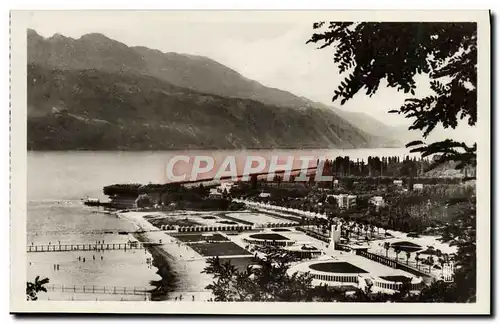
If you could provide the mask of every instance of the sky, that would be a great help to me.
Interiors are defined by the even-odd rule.
[[[343,79],[332,59],[333,51],[328,48],[319,50],[316,44],[305,44],[313,32],[312,25],[313,21],[295,21],[291,20],[263,21],[232,19],[197,19],[192,16],[170,16],[160,13],[123,11],[114,15],[100,11],[88,12],[74,11],[57,13],[32,12],[28,24],[29,28],[35,29],[42,36],[49,37],[56,33],[66,36],[76,38],[88,33],[100,33],[131,46],[144,46],[166,52],[174,52],[207,56],[237,71],[246,77],[257,81],[267,86],[286,90],[298,95],[342,109],[365,113],[388,125],[398,126],[411,124],[402,116],[387,113],[392,109],[399,109],[407,95],[394,89],[381,86],[376,94],[370,97],[360,93],[343,105],[338,102],[332,103],[333,92]],[[421,77],[416,95],[425,95],[429,93],[428,83],[425,77]],[[469,139],[464,134],[463,130],[445,132],[459,140]],[[444,135],[439,131],[439,138]]]

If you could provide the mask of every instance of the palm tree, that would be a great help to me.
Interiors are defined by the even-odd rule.
[[[397,262],[398,258],[398,255],[401,251],[399,247],[395,247],[394,250],[395,254],[396,254],[395,259]]]
[[[384,248],[386,251],[386,257],[388,257],[388,252],[390,248],[390,243],[388,242],[384,242]]]
[[[408,250],[406,253],[406,262],[407,266],[409,263],[409,259],[411,255],[411,254]]]
[[[444,259],[445,258],[439,258],[438,262],[440,263],[442,272],[442,276],[444,277],[444,264],[446,263]]]
[[[38,299],[37,294],[40,292],[47,292],[47,289],[43,286],[48,283],[49,283],[49,279],[47,278],[40,280],[40,276],[36,276],[34,282],[27,282],[26,290],[27,300],[31,300],[33,301]]]
[[[429,273],[431,272],[431,268],[434,264],[434,258],[431,256],[428,257],[429,267]]]
[[[370,230],[372,239],[373,238],[375,229],[375,226],[372,224],[370,224]]]
[[[420,258],[419,259],[420,255],[420,252],[416,252],[415,258],[416,262],[416,266],[418,270],[419,269],[418,265]]]

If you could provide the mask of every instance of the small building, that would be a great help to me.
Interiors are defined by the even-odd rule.
[[[314,247],[310,245],[305,244],[299,245],[300,244],[297,244],[283,248],[286,250],[297,257],[297,258],[304,259],[312,259],[310,258],[318,257],[322,255],[322,251],[321,251]]]
[[[135,208],[137,207],[136,202],[136,201],[138,197],[137,195],[125,195],[115,194],[109,197],[109,199],[110,206],[114,208],[119,208],[124,209]]]
[[[271,196],[271,194],[269,193],[261,192],[258,197],[261,198],[270,198]]]
[[[395,180],[394,179],[393,184],[399,187],[402,187],[403,185],[403,180],[401,180],[397,179],[399,180]]]
[[[223,197],[222,193],[217,190],[219,189],[210,189],[208,197],[211,199],[222,199]]]
[[[385,202],[383,197],[381,196],[374,196],[369,199],[369,203],[377,207],[381,207],[385,206]]]
[[[234,186],[234,183],[232,182],[222,182],[218,188],[219,192],[223,193],[225,192],[229,194]]]
[[[415,183],[417,184],[413,184],[413,190],[423,190],[424,186],[424,185],[420,183]]]
[[[356,206],[356,202],[357,196],[355,195],[340,194],[338,195],[327,195],[327,200],[329,199],[328,198],[332,197],[337,200],[336,201],[339,208],[348,209],[353,207]]]

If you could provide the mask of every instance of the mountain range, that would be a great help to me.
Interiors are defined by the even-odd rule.
[[[402,145],[396,138],[396,128],[391,128],[365,114],[343,111],[279,89],[267,87],[207,57],[174,53],[166,53],[144,47],[131,47],[98,33],[88,34],[76,39],[57,34],[49,38],[42,37],[34,30],[27,31],[28,74],[28,150],[154,150],[158,149],[325,148],[398,147]]]

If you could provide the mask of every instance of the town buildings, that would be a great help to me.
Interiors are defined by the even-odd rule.
[[[378,208],[381,207],[385,206],[385,202],[383,197],[381,196],[374,196],[369,199],[369,203],[370,203],[376,207]]]
[[[356,201],[357,197],[356,195],[340,194],[338,195],[328,195],[327,198],[333,197],[336,201],[337,202],[337,206],[342,209],[348,209],[353,207],[356,206]]]

